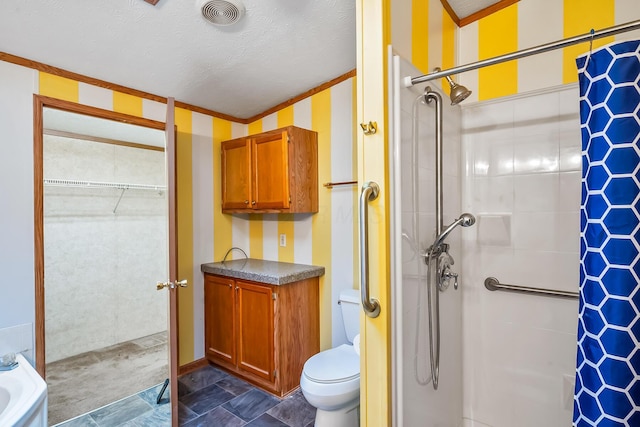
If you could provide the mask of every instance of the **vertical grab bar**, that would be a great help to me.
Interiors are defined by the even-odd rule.
[[[363,185],[360,197],[359,209],[360,243],[361,288],[361,298],[363,310],[368,317],[375,318],[380,314],[380,304],[378,300],[370,298],[369,290],[368,235],[368,202],[377,199],[379,192],[379,186],[374,182],[367,182]]]
[[[436,162],[435,167],[436,171],[435,175],[436,197],[435,203],[436,217],[436,236],[441,236],[443,229],[443,137],[443,116],[442,105],[443,103],[441,95],[427,86],[425,89],[425,101],[429,104],[432,100],[435,104],[436,115],[435,118],[435,157]],[[433,284],[431,273],[431,268],[432,264],[428,264],[428,276],[427,281],[428,285],[429,334],[430,358],[432,385],[434,390],[438,390],[440,350],[440,326],[439,303],[439,279],[436,273],[436,285]],[[430,252],[425,261],[429,263],[435,262],[436,272],[438,271],[439,261],[439,257],[433,257],[433,253]],[[437,333],[434,344],[434,332]],[[433,245],[431,251],[436,249]],[[435,295],[432,294],[435,288]]]

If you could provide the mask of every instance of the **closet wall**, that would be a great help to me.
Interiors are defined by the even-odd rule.
[[[48,363],[70,356],[167,330],[166,293],[156,291],[155,282],[165,280],[167,268],[167,233],[166,192],[151,190],[122,190],[114,188],[84,188],[45,185],[44,199],[46,295],[46,359]],[[134,184],[165,185],[165,152],[45,135],[44,144],[44,178]]]

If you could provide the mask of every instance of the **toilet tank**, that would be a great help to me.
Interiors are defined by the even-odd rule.
[[[360,294],[359,290],[350,289],[348,290],[343,290],[340,294],[339,301],[342,313],[346,335],[349,342],[352,343],[356,335],[359,334],[360,307]]]

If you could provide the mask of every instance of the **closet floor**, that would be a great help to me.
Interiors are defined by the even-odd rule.
[[[164,381],[168,376],[167,353],[167,336],[166,331],[134,340],[121,343],[47,364],[46,369],[46,378],[48,386],[48,411],[49,425],[53,425],[89,412],[138,393]]]

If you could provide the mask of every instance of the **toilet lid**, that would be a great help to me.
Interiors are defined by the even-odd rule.
[[[360,363],[359,357],[351,345],[344,344],[338,347],[323,351],[313,356],[305,363],[303,371],[305,376],[314,382],[323,383],[332,383],[348,381],[359,377]]]

